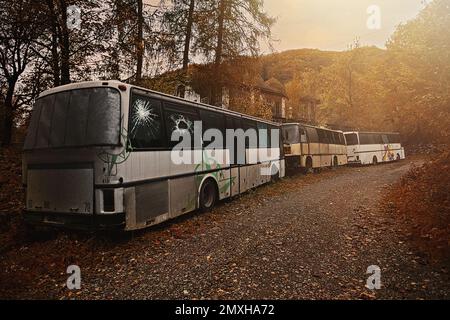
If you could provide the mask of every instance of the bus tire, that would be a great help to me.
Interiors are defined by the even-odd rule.
[[[314,172],[313,166],[312,159],[311,157],[307,157],[305,167],[305,174],[310,174]]]
[[[339,165],[338,159],[337,156],[334,156],[333,161],[333,168],[337,168]]]
[[[375,156],[374,155],[372,162],[373,165],[377,165],[378,163],[377,157]]]
[[[269,180],[273,183],[276,182],[280,179],[279,170],[277,166],[275,165],[274,164],[271,168],[271,180]]]
[[[218,190],[216,182],[211,178],[210,178],[206,180],[205,181],[200,189],[199,200],[199,207],[201,211],[206,212],[210,211],[215,205],[218,199]]]

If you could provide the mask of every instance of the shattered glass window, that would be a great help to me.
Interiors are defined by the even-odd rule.
[[[195,111],[187,107],[173,108],[170,104],[169,107],[165,109],[166,123],[168,142],[170,147],[172,148],[182,141],[182,137],[190,137],[191,141],[191,146],[195,145],[194,144],[194,122],[199,120],[199,118]],[[179,137],[179,141],[172,141],[172,136],[175,132],[177,137]]]
[[[133,149],[145,149],[160,148],[164,147],[161,111],[161,102],[142,95],[133,94],[132,99],[129,126],[128,130],[129,132],[129,141]]]

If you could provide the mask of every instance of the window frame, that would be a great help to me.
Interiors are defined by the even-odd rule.
[[[345,145],[348,146],[358,146],[362,143],[360,143],[360,138],[358,133],[354,132],[350,133],[344,133]],[[357,142],[354,144],[349,144],[347,140],[347,136],[351,136],[350,135],[355,137],[356,138],[355,142]]]
[[[326,130],[320,128],[316,128],[319,141],[320,144],[328,144],[330,143],[328,134]]]
[[[193,121],[201,121],[200,113],[199,108],[192,106],[188,105],[184,105],[181,103],[163,100],[163,119],[165,130],[166,137],[165,142],[167,147],[170,152],[174,147],[180,143],[180,141],[176,142],[170,141],[168,134],[168,129],[167,125],[169,121],[166,114],[170,112],[173,113],[179,112],[181,114],[193,115],[197,118]],[[204,150],[203,144],[200,148],[196,148],[194,138],[191,141],[191,147],[190,151],[199,150]]]
[[[258,149],[259,147],[259,138],[258,134],[259,132],[256,119],[254,120],[246,118],[242,118],[241,121],[241,125],[244,132],[245,133],[250,129],[254,129],[256,133],[257,140],[256,142],[256,146],[250,146],[250,142],[249,139],[245,138],[245,148],[248,149]],[[246,125],[251,124],[253,125],[248,126]]]
[[[200,120],[202,123],[202,148],[205,149],[213,142],[207,142],[203,141],[204,133],[209,129],[218,129],[221,133],[224,141],[222,141],[222,150],[226,150],[226,115],[223,113],[212,110],[203,109],[199,109],[199,114]],[[204,117],[208,116],[208,114],[220,117],[222,121],[220,121],[222,125],[221,128],[209,127],[205,129],[205,121],[203,117]]]
[[[301,144],[307,144],[309,140],[308,139],[306,128],[302,126],[299,126],[299,135],[300,139],[299,139]],[[304,141],[303,141],[302,137],[304,137]],[[303,135],[302,133],[303,131]]]
[[[123,146],[122,141],[122,137],[121,133],[123,121],[122,106],[123,101],[121,92],[118,88],[110,86],[103,86],[97,85],[95,86],[86,87],[78,88],[74,88],[51,93],[40,96],[37,98],[33,105],[33,110],[34,112],[34,107],[37,101],[50,96],[59,94],[63,93],[67,93],[70,95],[72,91],[77,91],[97,89],[110,89],[118,93],[119,101],[119,118],[118,131],[119,131],[117,143],[97,144],[74,145],[70,146],[59,146],[55,147],[49,146],[40,148],[36,147],[38,130],[39,130],[40,118],[42,114],[42,105],[39,112],[39,118],[37,121],[37,126],[34,139],[34,146],[26,148],[24,141],[23,152],[32,152],[38,150],[50,150],[73,149],[77,149],[95,147],[118,147]],[[51,117],[51,122],[53,119],[54,107]],[[66,134],[67,128],[65,128],[65,136]],[[50,135],[51,135],[52,130],[50,130]],[[54,102],[56,99],[54,97]]]
[[[269,125],[263,122],[256,121],[257,128],[258,142],[258,149],[261,148],[270,149],[271,142],[270,139],[270,130]],[[261,146],[261,139],[260,130],[264,130],[265,128],[266,132],[266,146]]]
[[[230,150],[230,148],[229,141],[227,141],[226,130],[233,130],[235,131],[239,129],[243,129],[242,126],[242,117],[228,114],[224,114],[225,118],[225,137],[224,135],[225,140],[224,145],[225,143],[225,150]],[[245,165],[243,164],[238,164],[237,143],[237,138],[233,138],[233,142],[234,158],[232,162],[231,167],[240,167]],[[231,123],[231,128],[230,126]]]
[[[305,127],[306,132],[309,144],[314,143],[320,143],[319,135],[318,132],[318,128],[312,127]],[[312,139],[312,138],[309,131],[314,131],[315,133],[315,139]]]
[[[136,94],[147,98],[153,100],[160,102],[160,109],[161,127],[162,133],[161,138],[162,140],[161,147],[155,147],[137,148],[133,146],[130,142],[131,138],[127,137],[126,145],[127,151],[139,152],[152,151],[167,151],[168,147],[166,133],[166,125],[164,117],[164,100],[158,98],[142,90],[137,89],[133,88],[130,93],[129,98],[128,123],[127,135],[129,133],[131,121],[133,94]]]

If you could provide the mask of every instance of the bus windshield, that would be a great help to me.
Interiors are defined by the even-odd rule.
[[[65,91],[47,95],[36,100],[23,150],[92,146],[112,146],[120,144],[120,124],[121,120],[120,101],[120,94],[118,90],[111,88],[87,88]]]
[[[283,126],[282,131],[283,139],[283,143],[290,144],[296,144],[300,143],[300,139],[299,128],[297,125],[290,125],[288,126]]]
[[[357,145],[358,145],[358,138],[356,133],[348,133],[350,134],[345,134],[345,136],[346,142],[348,146]]]

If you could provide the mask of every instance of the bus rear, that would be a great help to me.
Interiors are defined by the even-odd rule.
[[[284,124],[282,127],[282,136],[285,159],[287,168],[292,169],[299,168],[301,165],[301,158],[302,152],[300,136],[300,128],[298,124]]]
[[[95,189],[95,184],[118,183],[111,178],[111,168],[103,158],[119,157],[124,143],[122,136],[122,109],[128,98],[123,92],[127,89],[124,85],[113,82],[90,82],[64,86],[49,90],[41,94],[35,103],[31,120],[24,146],[23,161],[23,182],[26,187],[26,201],[24,215],[25,220],[30,223],[80,228],[96,228],[123,227],[125,220],[122,197],[117,194]]]

